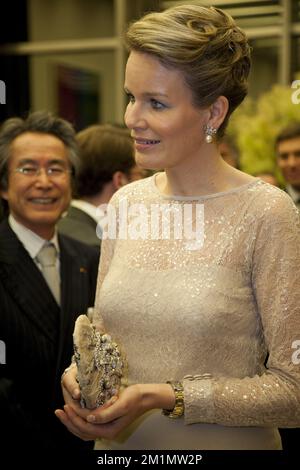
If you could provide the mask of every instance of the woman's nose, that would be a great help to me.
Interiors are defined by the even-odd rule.
[[[144,115],[143,111],[140,105],[135,102],[136,103],[129,103],[126,109],[124,118],[126,126],[130,129],[139,128],[143,128],[147,127],[147,124]]]

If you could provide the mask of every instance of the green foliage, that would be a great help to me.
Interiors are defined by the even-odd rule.
[[[266,172],[275,172],[278,177],[278,172],[276,168],[276,158],[274,146],[275,138],[282,129],[291,123],[296,121],[300,122],[300,105],[293,104],[291,98],[292,94],[295,90],[289,87],[275,85],[269,92],[262,95],[256,102],[250,98],[246,98],[245,102],[233,113],[228,129],[228,135],[234,139],[239,150],[240,156],[240,166],[242,170],[250,174],[254,174]]]

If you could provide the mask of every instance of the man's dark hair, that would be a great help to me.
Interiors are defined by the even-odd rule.
[[[28,114],[25,119],[18,117],[7,119],[2,125],[0,129],[0,190],[7,190],[8,176],[8,162],[11,155],[11,143],[19,136],[27,132],[49,134],[54,136],[61,140],[69,151],[69,157],[73,172],[78,166],[78,149],[75,137],[75,132],[71,124],[67,121],[61,118],[54,116],[52,113],[44,111],[39,111]]]
[[[277,149],[278,144],[283,141],[291,139],[300,137],[300,122],[296,122],[292,124],[291,124],[283,129],[281,131],[276,138],[275,142],[275,146]]]
[[[120,126],[109,124],[103,125],[92,125],[81,131],[77,135],[77,141],[79,146],[80,166],[75,183],[76,193],[76,197],[93,196],[102,191],[104,184],[111,181],[115,172],[120,171],[127,175],[129,175],[131,169],[135,166],[133,141],[128,130]]]

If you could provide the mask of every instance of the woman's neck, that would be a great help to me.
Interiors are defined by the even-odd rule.
[[[167,168],[164,173],[158,174],[156,180],[157,186],[161,193],[168,195],[193,196],[200,196],[212,194],[225,191],[242,185],[249,182],[255,178],[238,170],[229,165],[217,154],[215,155],[210,155],[210,161],[200,161],[196,166],[194,162],[190,167],[185,161],[185,165],[180,168],[179,167]]]

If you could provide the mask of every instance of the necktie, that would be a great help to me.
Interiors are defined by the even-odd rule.
[[[59,274],[56,267],[56,260],[57,254],[55,246],[52,244],[45,244],[41,249],[36,258],[42,267],[42,272],[44,277],[46,281],[58,304],[60,304],[60,287]]]

